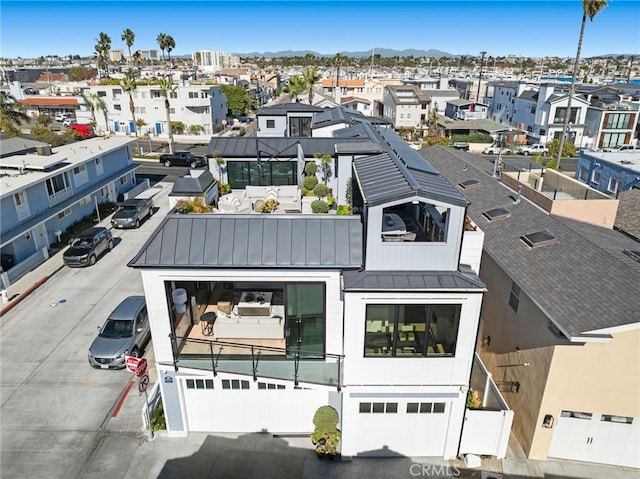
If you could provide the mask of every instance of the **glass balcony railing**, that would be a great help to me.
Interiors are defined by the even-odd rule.
[[[179,367],[212,371],[215,375],[221,372],[252,376],[255,381],[259,378],[268,378],[294,381],[296,386],[300,383],[317,384],[336,387],[339,392],[342,386],[342,377],[343,355],[326,354],[290,348],[280,348],[268,346],[259,346],[237,343],[180,337],[172,337],[174,356],[174,366],[178,371]]]

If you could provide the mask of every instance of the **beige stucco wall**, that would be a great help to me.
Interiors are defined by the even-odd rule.
[[[640,417],[640,329],[614,334],[612,340],[604,344],[585,344],[579,347],[567,346],[557,346],[554,352],[546,388],[537,420],[534,437],[529,457],[533,459],[546,459],[554,429],[541,428],[544,414],[552,414],[556,421],[561,410],[568,410],[636,417]]]

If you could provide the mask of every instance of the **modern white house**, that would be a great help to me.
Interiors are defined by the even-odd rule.
[[[395,128],[417,128],[424,127],[429,117],[431,99],[428,94],[415,85],[385,86],[383,99],[383,117],[392,123]]]
[[[49,246],[60,241],[60,237],[72,223],[94,213],[98,204],[116,201],[119,194],[129,191],[136,186],[135,170],[140,166],[133,163],[130,138],[113,137],[109,138],[95,138],[53,148],[48,145],[37,146],[34,151],[23,151],[20,146],[23,140],[10,139],[0,140],[0,145],[5,153],[16,146],[15,153],[0,157],[0,176],[2,180],[0,199],[2,272],[0,290],[12,283],[47,259]]]
[[[201,134],[211,135],[227,116],[227,100],[219,85],[184,85],[175,83],[175,91],[169,93],[170,117],[172,122],[183,122],[188,133],[190,126],[202,127]],[[116,134],[134,135],[135,127],[129,105],[130,100],[129,95],[120,85],[92,85],[87,91],[92,95],[96,95],[105,102],[106,110],[96,110],[97,131],[110,131]],[[144,120],[146,125],[140,129],[140,134],[156,136],[167,135],[167,119],[164,98],[158,85],[141,85],[132,91],[136,120]],[[83,102],[83,109],[88,110]]]
[[[351,190],[350,206],[355,214],[313,214],[277,208],[272,214],[259,213],[255,200],[241,214],[220,209],[211,214],[170,213],[128,265],[140,271],[148,306],[159,389],[170,436],[184,436],[192,432],[262,432],[287,436],[312,433],[314,413],[319,406],[332,406],[339,414],[342,437],[340,449],[343,456],[434,456],[451,459],[466,451],[504,456],[512,418],[499,393],[486,377],[475,386],[471,373],[480,364],[474,349],[485,285],[477,277],[484,233],[466,220],[467,198],[389,128],[362,119],[353,132],[366,147],[336,141],[336,190]],[[466,406],[470,388],[481,389],[493,415],[489,426],[470,417]],[[263,200],[280,199],[285,187],[269,183],[269,175],[259,183],[235,189],[230,195],[241,196],[262,187]],[[256,172],[298,163],[301,157],[262,157]],[[237,147],[248,147],[247,139],[238,138]],[[220,155],[231,158],[231,150]]]

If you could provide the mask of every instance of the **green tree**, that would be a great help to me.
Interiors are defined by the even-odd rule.
[[[576,146],[572,144],[567,142],[563,142],[563,149],[561,157],[565,158],[569,158],[577,156],[577,151]],[[561,140],[556,138],[546,144],[549,152],[549,156],[553,158],[558,156]]]
[[[333,161],[331,154],[325,154],[317,152],[313,154],[315,159],[319,160],[321,169],[323,173],[323,183],[327,183],[329,175],[331,170],[331,166]]]
[[[168,61],[171,69],[171,51],[176,48],[174,47],[176,46],[175,41],[171,35],[167,35],[166,38],[166,48],[168,56]]]
[[[135,125],[137,130],[141,130],[143,128],[147,125],[146,121],[143,119],[138,119],[135,121]]]
[[[138,125],[137,124],[135,113],[135,107],[133,97],[133,93],[137,87],[134,71],[130,68],[126,73],[124,78],[121,80],[120,84],[124,92],[128,93],[129,99],[129,109],[131,113],[134,125]],[[135,126],[135,133],[137,139],[138,137],[138,130]]]
[[[140,51],[141,50],[136,50],[136,51],[133,55],[132,59],[134,68],[139,69],[143,62],[142,55]]]
[[[184,123],[180,121],[173,121],[171,124],[171,128],[173,132],[179,135],[180,135],[184,134],[186,127]]]
[[[38,126],[42,126],[47,127],[53,122],[53,120],[50,115],[44,114],[40,114],[36,119],[36,123]]]
[[[288,82],[283,91],[288,94],[291,100],[297,100],[299,95],[306,90],[306,84],[303,77],[299,75],[294,75],[289,78]]]
[[[0,89],[0,131],[1,131],[11,136],[19,136],[22,134],[20,127],[23,123],[27,123],[29,118],[25,111],[26,109],[24,105],[16,101],[16,99],[6,91]]]
[[[194,135],[199,135],[204,132],[204,127],[201,125],[190,125],[188,128],[188,130],[189,134]]]
[[[159,33],[157,36],[156,41],[162,53],[163,63],[165,60],[165,51],[167,47],[167,39],[168,35],[164,33]]]
[[[221,90],[227,99],[228,114],[230,114],[234,116],[248,113],[251,102],[251,99],[244,87],[237,85],[221,85]]]
[[[128,49],[128,54],[129,63],[131,63],[132,57],[131,52],[131,48],[134,43],[135,37],[135,33],[131,30],[128,28],[123,31],[123,32],[121,36],[121,40],[127,45]]]
[[[98,66],[105,74],[107,78],[109,75],[108,68],[109,54],[111,47],[111,38],[105,32],[101,32],[97,40],[97,44],[95,45],[95,49]]]
[[[560,162],[564,147],[563,147],[568,130],[568,125],[571,114],[571,109],[572,99],[575,89],[575,84],[579,66],[580,57],[587,16],[592,21],[599,12],[607,6],[607,0],[582,0],[583,8],[583,12],[577,50],[576,57],[573,68],[571,86],[570,86],[566,113],[560,139],[556,162],[558,171],[560,168]]]
[[[317,70],[317,66],[313,66],[304,70],[302,76],[304,80],[305,85],[308,90],[309,105],[312,105],[314,92],[313,91],[314,87],[320,82],[322,78],[321,74]]]
[[[173,136],[170,112],[170,108],[169,95],[175,92],[177,87],[172,81],[165,77],[159,80],[158,85],[160,89],[161,94],[164,98],[165,111],[166,115],[168,137],[169,141],[169,152],[173,154],[174,148]]]
[[[92,79],[96,77],[97,72],[92,68],[81,66],[76,65],[76,66],[71,67],[68,74],[69,80],[74,81],[84,81]]]

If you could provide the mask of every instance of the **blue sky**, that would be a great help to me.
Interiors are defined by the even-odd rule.
[[[161,32],[171,35],[177,43],[173,55],[183,55],[202,49],[239,53],[290,50],[308,50],[331,55],[341,51],[369,51],[374,48],[441,50],[453,54],[477,56],[482,49],[492,56],[513,55],[531,57],[557,56],[575,58],[582,14],[581,0],[535,1],[531,0],[363,1],[279,1],[257,0],[196,1],[142,0],[129,1],[105,0],[52,0],[46,1],[0,0],[0,56],[9,58],[75,54],[86,56],[93,54],[99,32],[106,32],[112,39],[112,49],[126,48],[120,37],[125,28],[130,28],[136,35],[133,49],[157,49],[156,36]],[[609,54],[638,54],[640,50],[640,2],[636,0],[609,0],[608,6],[591,21],[587,20],[581,57]]]

